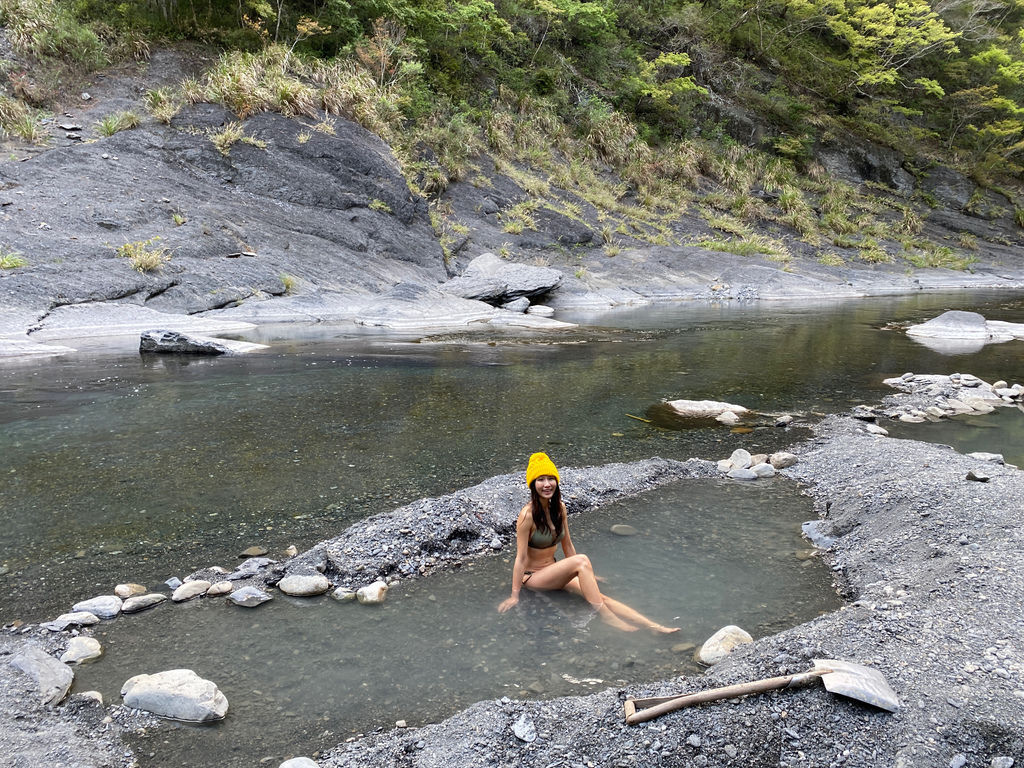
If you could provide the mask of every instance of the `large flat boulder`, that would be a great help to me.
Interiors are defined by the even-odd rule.
[[[223,719],[228,711],[228,700],[215,684],[198,676],[194,671],[186,669],[174,669],[150,675],[143,674],[132,677],[123,684],[121,691],[125,706],[144,710],[158,716],[190,722],[205,722]]]
[[[41,701],[49,705],[55,705],[64,699],[73,682],[74,674],[70,667],[49,655],[40,646],[30,645],[19,651],[10,662],[11,665],[33,679],[39,692]]]
[[[444,292],[467,299],[472,299],[503,305],[520,297],[535,297],[549,292],[558,286],[564,275],[556,269],[509,262],[492,253],[485,253],[470,262],[463,274],[448,281],[441,287]]]
[[[171,330],[151,330],[141,333],[139,351],[145,353],[212,355],[210,356],[241,354],[267,348],[267,345],[182,333]]]
[[[716,418],[725,413],[740,414],[747,414],[750,410],[743,406],[724,402],[707,400],[694,400],[680,399],[666,402],[667,406],[677,415],[684,418],[703,419],[709,419]]]

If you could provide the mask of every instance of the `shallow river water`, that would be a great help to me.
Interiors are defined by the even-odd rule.
[[[963,294],[811,304],[678,305],[563,318],[584,324],[561,334],[412,339],[318,329],[270,329],[246,338],[272,344],[269,351],[247,357],[185,360],[94,350],[57,359],[0,363],[0,558],[0,621],[48,619],[124,580],[158,587],[169,577],[214,564],[233,566],[241,549],[260,544],[277,556],[291,543],[303,549],[365,517],[420,497],[443,494],[499,473],[521,471],[530,452],[544,449],[561,465],[587,465],[651,457],[718,459],[739,447],[771,453],[803,438],[804,428],[771,428],[774,413],[793,413],[800,424],[888,394],[881,379],[903,373],[971,372],[985,379],[1022,380],[1020,341],[951,356],[922,346],[887,324],[921,322],[949,309],[975,309],[991,319],[1024,322],[1024,300],[1003,294]],[[515,613],[500,617],[493,608],[507,592],[510,552],[481,560],[469,568],[402,585],[378,611],[321,600],[277,600],[250,613],[213,600],[161,608],[104,625],[95,633],[108,648],[105,659],[80,671],[76,689],[99,688],[110,701],[129,675],[186,665],[218,682],[232,703],[228,722],[142,745],[143,765],[250,765],[265,756],[299,754],[402,718],[413,724],[442,719],[471,701],[503,695],[559,695],[686,672],[690,652],[678,648],[727,623],[740,623],[758,636],[805,620],[836,605],[827,572],[799,540],[799,523],[813,515],[810,503],[782,478],[750,485],[709,482],[675,485],[580,518],[573,529],[577,547],[592,556],[610,594],[684,630],[672,639],[620,634],[587,619],[573,600],[530,598]],[[900,435],[1022,457],[1024,414],[1004,409],[980,420],[917,425]],[[721,427],[685,430],[659,420],[657,403],[676,398],[728,400],[763,413],[748,433]],[[614,522],[629,522],[642,532],[626,539],[607,533]]]

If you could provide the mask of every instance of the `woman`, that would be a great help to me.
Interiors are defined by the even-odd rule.
[[[589,557],[576,553],[569,533],[566,509],[560,495],[558,470],[545,453],[535,453],[530,458],[525,478],[531,491],[531,501],[524,506],[519,514],[516,526],[517,551],[514,565],[511,596],[500,604],[498,610],[504,613],[517,604],[522,586],[541,591],[562,589],[583,596],[607,624],[625,631],[634,631],[642,627],[663,633],[677,632],[678,628],[665,627],[650,620],[622,603],[601,594]],[[555,550],[560,542],[563,552],[563,559],[555,561]]]

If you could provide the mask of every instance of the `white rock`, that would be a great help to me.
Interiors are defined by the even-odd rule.
[[[555,310],[550,306],[533,304],[526,310],[528,314],[537,315],[543,317],[550,317],[555,314]]]
[[[716,416],[714,420],[726,425],[733,425],[739,422],[739,416],[735,413],[731,411],[726,411]]]
[[[73,612],[89,612],[101,619],[110,619],[115,617],[121,612],[123,601],[115,595],[108,595],[106,596],[101,596],[77,603],[73,607]]]
[[[125,583],[116,585],[114,589],[115,595],[123,599],[147,593],[147,589],[142,585],[135,583]]]
[[[306,757],[298,757],[287,760],[280,764],[279,768],[319,768],[318,764],[311,759]]]
[[[973,452],[966,454],[968,457],[978,459],[978,460],[990,462],[1002,465],[1005,464],[1005,459],[1003,455],[999,453],[981,452]]]
[[[357,599],[356,592],[346,587],[339,587],[331,593],[331,597],[339,601],[345,602],[348,601],[353,601]]]
[[[791,467],[795,464],[800,461],[794,454],[789,454],[784,451],[778,451],[768,457],[768,463],[777,469],[784,469],[787,467]]]
[[[734,479],[748,481],[758,479],[758,475],[752,470],[748,468],[735,468],[730,470],[727,474],[728,477]]]
[[[775,476],[776,472],[775,468],[769,463],[761,463],[753,466],[749,469],[759,478],[766,478]]]
[[[161,593],[150,593],[143,595],[139,595],[131,597],[124,601],[122,608],[122,613],[136,613],[159,604],[167,600],[167,596]]]
[[[990,331],[986,319],[980,313],[961,311],[949,311],[924,323],[909,327],[906,331],[909,336],[964,340],[981,339],[988,340],[994,338],[994,334]]]
[[[727,625],[716,632],[702,645],[695,656],[696,660],[703,664],[712,665],[722,660],[738,646],[744,644],[752,643],[753,639],[749,633],[735,625]]]
[[[214,597],[224,595],[230,593],[233,588],[233,584],[231,581],[223,580],[218,582],[213,583],[207,591],[206,594],[207,597]]]
[[[227,599],[240,606],[250,608],[257,606],[272,599],[270,595],[258,588],[253,586],[245,586],[229,594]]]
[[[727,411],[736,414],[745,414],[750,411],[744,406],[722,402],[706,400],[692,400],[681,399],[667,402],[666,405],[673,409],[678,415],[687,418],[714,418]]]
[[[748,469],[751,465],[751,454],[747,451],[743,449],[736,449],[731,455],[729,460],[733,468],[738,469]]]
[[[278,589],[286,594],[294,596],[311,596],[323,594],[331,587],[327,578],[322,573],[296,573],[286,575],[277,585]]]
[[[383,581],[377,581],[369,585],[362,587],[356,591],[357,601],[362,604],[379,604],[384,602],[388,589],[387,584]]]
[[[42,623],[40,626],[51,631],[62,631],[71,626],[89,626],[97,624],[100,620],[95,614],[87,611],[77,611],[63,614],[53,621]]]
[[[531,743],[537,739],[537,732],[536,727],[532,719],[526,713],[522,713],[513,726],[513,733],[519,739],[527,743]]]
[[[176,589],[174,591],[171,597],[172,601],[177,602],[182,602],[204,594],[208,591],[211,586],[211,582],[204,580],[197,580],[184,583]]]
[[[149,675],[144,674],[135,676],[126,681],[120,690],[125,706],[144,710],[156,715],[191,722],[204,722],[222,719],[227,714],[228,700],[214,683],[199,677],[194,671],[186,669],[175,669]]]
[[[882,436],[886,436],[889,434],[886,429],[876,424],[869,423],[864,426],[865,431],[871,434]]]
[[[1000,389],[1007,388],[1009,384],[1004,380],[998,380],[995,382],[993,382],[991,386],[993,391],[996,391]]]
[[[204,336],[165,329],[143,331],[140,337],[139,353],[152,353],[206,355],[243,354],[267,348],[267,345]]]
[[[71,639],[65,652],[60,658],[61,662],[73,665],[90,662],[101,657],[103,652],[101,644],[95,638],[82,636],[78,636]]]
[[[729,472],[733,467],[732,462],[727,459],[722,459],[717,462],[717,466],[719,471],[725,473]]]
[[[95,690],[91,690],[74,694],[74,696],[79,696],[84,699],[96,702],[102,706],[103,704],[103,697],[101,692]]]
[[[286,557],[293,557],[297,556],[298,552],[296,545],[291,545],[285,549],[285,553],[284,553]]]
[[[752,468],[758,464],[767,463],[769,459],[768,455],[764,454],[757,454],[755,455],[751,455],[750,466]]]

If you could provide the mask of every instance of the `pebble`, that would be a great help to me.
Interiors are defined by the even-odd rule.
[[[1015,760],[1011,757],[1005,756],[997,756],[992,759],[990,763],[990,768],[1013,768]]]
[[[173,590],[177,589],[183,582],[177,577],[172,577],[164,582],[166,586]]]
[[[519,739],[527,743],[533,743],[537,738],[537,731],[532,719],[524,712],[517,720],[513,726],[513,733]]]
[[[114,589],[114,594],[120,598],[125,599],[146,593],[147,589],[142,585],[135,583],[125,583],[116,585]]]
[[[196,581],[185,582],[174,591],[171,597],[172,601],[177,602],[182,602],[204,594],[211,586],[211,582],[204,580],[194,580]]]
[[[167,596],[160,593],[151,593],[144,595],[139,595],[126,599],[122,606],[122,612],[132,614],[154,606],[167,600]]]
[[[616,524],[611,526],[610,532],[616,535],[623,536],[632,536],[637,534],[640,532],[634,527],[627,524]]]
[[[966,755],[961,753],[956,755],[951,759],[949,764],[949,768],[962,768],[966,765],[967,761]]]
[[[966,478],[967,480],[981,482],[987,482],[991,479],[991,475],[984,471],[979,469],[972,469],[967,473]]]
[[[701,747],[701,741],[700,737],[696,734],[691,734],[686,738],[686,743],[692,747],[697,748]]]

